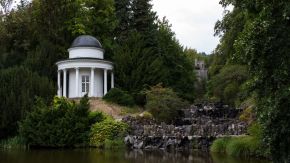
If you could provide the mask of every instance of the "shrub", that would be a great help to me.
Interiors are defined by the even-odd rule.
[[[133,106],[135,104],[134,101],[133,97],[126,92],[122,90],[117,88],[114,88],[110,90],[103,98],[105,100],[109,102],[111,102],[116,103],[123,106]]]
[[[89,120],[90,124],[92,124],[103,121],[105,118],[104,114],[101,112],[90,112],[89,115]]]
[[[166,88],[164,88],[160,85],[156,85],[158,86],[151,87],[151,89],[147,91],[146,95],[147,101],[145,107],[153,116],[156,120],[160,122],[173,123],[177,122],[182,116],[182,112],[181,109],[183,109],[188,106],[187,102],[185,102],[177,96],[175,92],[174,93],[172,89]]]
[[[256,119],[256,115],[254,111],[254,109],[256,106],[256,97],[257,96],[253,95],[252,96],[248,98],[241,103],[240,108],[244,109],[243,110],[243,111],[240,116],[239,118],[240,120],[249,124],[250,124]]]
[[[117,140],[124,137],[127,132],[128,126],[126,123],[115,121],[114,119],[107,117],[104,121],[97,123],[96,123],[91,127],[90,140],[90,144],[91,146],[100,147],[105,147],[106,149],[106,141],[108,146],[108,142],[113,143],[110,141]]]
[[[146,119],[152,119],[153,117],[154,116],[150,113],[146,111],[142,113],[142,117]]]
[[[28,114],[26,118],[20,123],[20,128],[19,132],[21,136],[29,146],[52,147],[69,147],[88,144],[90,126],[89,121],[89,105],[87,97],[82,98],[79,104],[75,104],[74,102],[71,102],[64,98],[55,97],[53,106],[51,107],[47,106],[40,100],[37,101],[34,111]]]
[[[244,98],[245,91],[243,88],[244,84],[248,79],[249,76],[247,66],[241,65],[227,65],[220,69],[220,72],[212,76],[208,83],[208,95],[210,98],[214,97],[228,104],[233,106],[237,103]]]

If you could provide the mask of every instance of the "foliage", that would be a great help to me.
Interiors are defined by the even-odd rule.
[[[208,68],[211,64],[212,60],[212,55],[209,55],[203,52],[199,53],[201,52],[199,52],[195,49],[185,48],[184,52],[185,54],[188,58],[192,65],[196,64],[195,63],[196,58],[197,60],[201,60],[205,62],[205,66]]]
[[[171,30],[171,26],[166,18],[164,18],[160,21],[158,21],[158,48],[160,52],[161,60],[163,63],[163,67],[158,71],[163,73],[165,78],[160,82],[166,87],[170,87],[176,92],[178,96],[184,99],[188,100],[192,102],[194,100],[195,90],[194,84],[196,79],[195,77],[194,64],[192,64],[181,46],[178,41],[175,37],[175,33]]]
[[[120,122],[117,121],[109,117],[107,117],[104,121],[96,123],[91,127],[90,138],[90,145],[93,146],[100,147],[110,148],[110,146],[119,146],[118,140],[120,140],[120,138],[124,137],[127,132],[128,126],[126,123]],[[116,142],[114,141],[115,139],[116,141]]]
[[[15,135],[17,131],[17,121],[22,120],[25,116],[26,112],[30,112],[34,102],[34,98],[38,96],[39,97],[43,97],[45,102],[48,103],[53,96],[55,92],[55,88],[51,81],[45,77],[42,77],[37,74],[30,71],[24,67],[12,67],[14,68],[4,69],[0,70],[0,84],[1,82],[0,91],[0,139]]]
[[[228,154],[232,156],[241,156],[248,157],[254,154],[251,153],[254,152],[255,149],[256,151],[255,142],[253,142],[253,138],[248,136],[243,136],[245,137],[236,138],[232,138],[228,145],[226,146],[226,150],[227,154]]]
[[[243,111],[239,117],[239,121],[240,120],[247,123],[247,124],[251,124],[253,122],[257,120],[255,111],[256,105],[256,99],[255,95],[252,95],[252,96],[242,102],[240,108],[244,110]]]
[[[233,11],[229,12],[228,16],[224,18],[223,22],[229,22],[240,26],[220,26],[224,33],[223,38],[229,36],[234,38],[230,45],[233,50],[230,57],[237,62],[244,63],[248,65],[251,77],[251,90],[257,92],[257,116],[263,127],[263,131],[265,143],[270,147],[271,154],[274,162],[289,162],[290,148],[289,149],[290,140],[286,138],[290,137],[289,125],[289,99],[290,95],[289,90],[289,73],[290,65],[289,52],[290,46],[289,42],[290,36],[289,28],[290,10],[290,1],[270,1],[264,0],[258,1],[240,0],[242,1],[228,0],[222,0],[221,2],[224,6],[233,5],[234,7]],[[229,31],[227,27],[237,31],[235,36]],[[238,15],[244,19],[238,19]]]
[[[26,116],[24,120],[20,122],[20,127],[19,132],[21,137],[23,137],[25,141],[29,146],[52,147],[71,147],[79,145],[84,145],[88,142],[90,126],[89,120],[89,109],[88,98],[84,97],[78,104],[71,102],[64,98],[55,97],[53,106],[51,107],[47,106],[39,99],[36,104],[34,110]]]
[[[265,150],[262,148],[261,141],[261,140],[254,138],[256,137],[250,136],[242,136],[242,137],[222,138],[220,138],[214,141],[211,147],[211,152],[220,153],[225,153],[232,156],[241,156],[245,157],[256,156],[266,156],[260,151]]]
[[[246,66],[238,65],[226,65],[221,69],[219,73],[212,77],[208,85],[208,94],[210,97],[214,97],[219,99],[224,102],[231,105],[235,105],[238,102],[243,100],[244,96],[243,84],[247,81],[248,77],[248,71]]]
[[[103,121],[104,119],[105,121],[105,117],[103,113],[101,112],[89,112],[89,116],[88,114],[90,124],[92,124]]]
[[[113,0],[100,0],[96,1],[84,0],[76,0],[68,1],[64,0],[52,1],[45,0],[37,1],[39,0],[28,1],[22,0],[19,4],[16,9],[5,13],[5,18],[1,14],[0,27],[0,67],[1,69],[0,78],[2,86],[0,90],[0,97],[1,101],[5,101],[0,104],[0,139],[9,136],[15,135],[17,130],[17,122],[23,118],[25,113],[31,111],[32,106],[35,96],[40,96],[48,103],[52,98],[55,93],[56,69],[55,62],[67,57],[67,49],[74,38],[81,34],[90,34],[98,37],[102,42],[107,51],[107,56],[109,56],[113,37],[111,37],[112,31],[116,24],[114,14]],[[6,0],[1,2],[1,6],[8,8],[11,1]]]
[[[25,143],[21,137],[17,136],[15,137],[14,137],[6,139],[0,140],[0,150],[1,148],[4,149],[25,149],[26,147]]]
[[[195,81],[193,67],[184,53],[182,48],[171,29],[171,27],[166,19],[158,20],[156,14],[152,9],[151,0],[116,0],[115,4],[113,0],[73,0],[69,1],[63,0],[54,1],[44,0],[37,0],[27,1],[23,0],[19,4],[16,9],[10,11],[1,16],[0,25],[0,57],[1,79],[3,75],[7,76],[7,82],[0,79],[4,84],[1,90],[1,101],[6,101],[1,103],[0,115],[1,127],[0,138],[15,135],[17,121],[22,119],[26,111],[30,112],[33,101],[35,96],[39,96],[45,99],[48,103],[55,91],[54,85],[56,82],[56,69],[55,62],[67,58],[67,49],[72,41],[75,37],[84,34],[92,35],[98,38],[106,51],[106,59],[114,59],[116,74],[116,85],[120,88],[130,93],[139,104],[144,105],[145,101],[144,95],[142,91],[150,86],[162,83],[167,87],[172,88],[181,97],[192,101],[194,94],[193,82]],[[27,72],[20,73],[15,66],[19,66]],[[9,3],[0,5],[9,8]],[[31,78],[25,75],[31,73]],[[14,80],[14,82],[8,80],[8,78]],[[8,71],[18,71],[14,73]],[[4,2],[12,2],[8,0]]]
[[[104,144],[105,148],[108,149],[124,149],[126,147],[124,142],[123,138],[118,138],[113,140],[109,139],[105,139]]]
[[[185,54],[182,47],[179,43],[171,29],[171,24],[164,18],[160,21],[152,10],[151,0],[117,0],[115,4],[118,22],[120,26],[116,28],[116,36],[117,44],[114,51],[115,51],[113,58],[116,66],[116,80],[119,87],[131,93],[138,104],[144,105],[143,96],[139,96],[142,90],[154,85],[161,83],[165,86],[173,89],[181,97],[193,101],[194,97],[194,87],[195,75],[193,66]]]
[[[257,123],[253,123],[248,129],[248,136],[233,137],[223,138],[216,139],[213,143],[211,147],[211,152],[220,153],[224,153],[228,154],[232,156],[239,156],[248,157],[253,156],[268,157],[268,152],[265,148],[262,142],[262,130],[261,125]]]
[[[151,87],[151,89],[147,91],[147,102],[145,106],[146,110],[148,110],[153,116],[156,120],[170,124],[175,123],[183,116],[182,113],[181,109],[183,109],[188,106],[187,102],[186,102],[179,98],[173,90],[169,88],[163,88],[160,84],[155,86]]]
[[[133,97],[126,92],[121,90],[122,89],[114,88],[110,90],[103,98],[104,100],[118,104],[124,106],[132,106],[134,105],[134,101]]]
[[[153,115],[147,111],[145,111],[138,116],[141,118],[148,119],[152,119],[153,117]]]
[[[247,107],[249,108],[244,109],[242,113],[239,117],[239,121],[240,120],[244,122],[251,123],[251,121],[252,121],[254,116],[253,113],[253,108],[251,107]]]
[[[231,138],[226,137],[228,138],[222,138],[216,139],[213,143],[210,148],[210,151],[216,153],[226,153],[226,147],[230,139]]]
[[[122,44],[115,50],[114,61],[115,61],[116,77],[117,84],[119,85],[125,90],[133,93],[141,91],[147,85],[153,85],[158,83],[162,81],[165,77],[164,68],[162,68],[162,62],[159,58],[155,56],[151,48],[146,48],[144,39],[142,39],[141,35],[137,33],[132,33],[127,39],[127,41]]]

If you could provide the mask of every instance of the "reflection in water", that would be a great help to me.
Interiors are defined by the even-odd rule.
[[[102,151],[94,149],[80,149],[76,150],[40,150],[18,151],[0,151],[0,162],[3,163],[136,163],[134,162],[141,163],[268,163],[267,161],[257,160],[245,160],[219,155],[211,155],[206,153],[200,152],[172,152],[170,153],[162,151]]]

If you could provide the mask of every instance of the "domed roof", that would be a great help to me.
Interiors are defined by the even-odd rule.
[[[71,48],[78,47],[91,47],[102,48],[102,46],[100,42],[94,37],[89,35],[80,35],[82,36],[78,36],[73,42],[71,46]]]

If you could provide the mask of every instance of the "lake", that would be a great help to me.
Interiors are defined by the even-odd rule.
[[[270,163],[264,160],[250,159],[242,159],[230,157],[222,155],[211,155],[204,152],[198,152],[198,151],[187,153],[189,152],[171,152],[171,153],[160,151],[122,151],[106,150],[102,151],[95,149],[79,149],[75,150],[12,150],[8,151],[6,150],[0,150],[0,162],[3,163]]]

